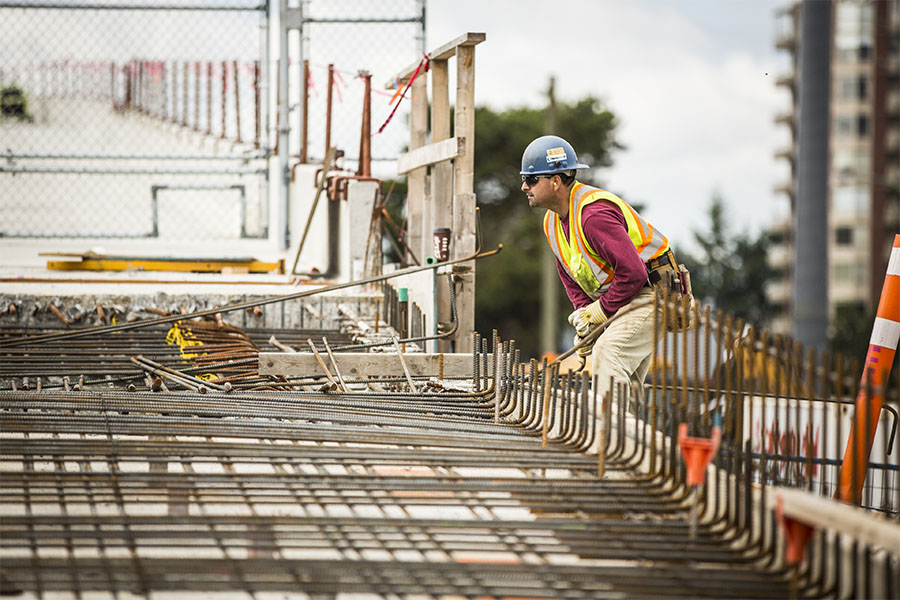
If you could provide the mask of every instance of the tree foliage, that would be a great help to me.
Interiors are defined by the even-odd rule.
[[[541,290],[541,253],[550,251],[543,236],[541,225],[543,212],[530,208],[521,187],[520,169],[522,152],[533,139],[545,133],[546,113],[542,109],[516,108],[499,112],[481,106],[475,112],[475,187],[480,208],[480,224],[485,246],[492,247],[501,242],[505,249],[498,256],[480,261],[477,267],[476,294],[476,330],[487,335],[496,327],[503,337],[515,339],[526,356],[538,356]],[[558,103],[555,134],[568,140],[577,151],[580,162],[593,166],[591,171],[579,173],[579,181],[596,184],[597,168],[610,165],[612,152],[621,147],[613,138],[617,119],[597,98],[587,97],[572,103]],[[562,327],[571,309],[560,282],[557,288]]]
[[[771,307],[765,293],[766,284],[773,278],[773,272],[767,261],[768,238],[764,232],[755,238],[745,233],[734,233],[729,230],[722,198],[717,193],[712,199],[708,211],[708,223],[705,230],[693,230],[694,239],[701,251],[696,257],[680,249],[677,258],[690,270],[694,296],[704,303],[756,325],[766,325],[771,311]]]

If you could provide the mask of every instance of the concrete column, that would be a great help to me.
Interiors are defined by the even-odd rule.
[[[799,111],[796,190],[796,206],[793,212],[794,251],[792,321],[794,338],[808,346],[821,349],[827,345],[828,305],[828,191],[830,104],[830,65],[832,30],[832,3],[815,0],[804,0],[801,12],[801,29],[799,53],[799,82],[798,87]]]

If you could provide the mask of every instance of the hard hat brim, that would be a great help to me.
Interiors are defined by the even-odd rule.
[[[580,170],[589,169],[590,167],[584,164],[579,163],[574,167],[559,169],[548,169],[528,171],[520,171],[520,175],[542,175],[553,174],[573,170]]]

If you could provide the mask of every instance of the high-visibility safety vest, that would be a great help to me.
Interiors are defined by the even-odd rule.
[[[544,231],[552,251],[572,278],[594,300],[600,297],[610,287],[615,275],[612,267],[597,254],[585,236],[582,225],[582,212],[585,206],[600,200],[606,200],[617,206],[625,217],[628,235],[640,257],[645,262],[662,255],[669,249],[668,239],[657,229],[644,220],[633,208],[613,193],[576,182],[570,193],[568,217],[569,221],[569,240],[563,230],[561,221],[555,212],[548,210],[544,218]]]

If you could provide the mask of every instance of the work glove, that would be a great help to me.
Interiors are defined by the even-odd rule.
[[[609,319],[605,314],[600,304],[599,299],[590,304],[574,311],[568,316],[568,321],[575,329],[577,335],[583,337],[587,335],[593,326],[603,323]]]
[[[585,368],[587,359],[591,355],[594,343],[591,343],[581,347],[576,350],[579,361],[579,365],[575,372],[580,372]],[[583,339],[583,337],[576,334],[573,340],[573,346],[579,344]]]

